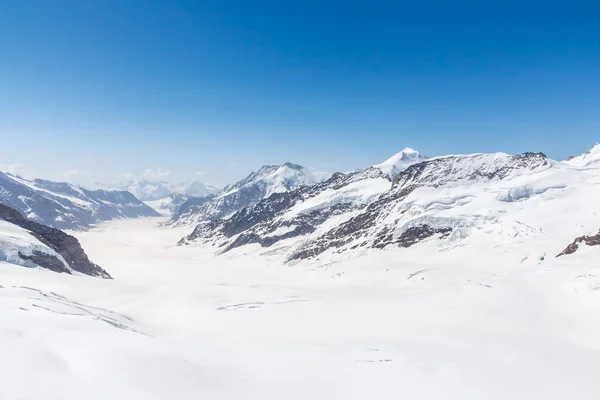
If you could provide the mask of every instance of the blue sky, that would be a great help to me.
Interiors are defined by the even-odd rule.
[[[347,1],[190,1],[79,1],[37,1],[7,0],[0,3],[0,165],[23,164],[23,174],[84,182],[120,180],[124,174],[163,176],[175,181],[189,179],[196,173],[207,181],[226,185],[262,165],[291,161],[325,171],[346,170],[378,163],[408,145],[430,156],[453,153],[542,151],[556,159],[583,152],[600,140],[600,6],[590,2],[487,2]]]

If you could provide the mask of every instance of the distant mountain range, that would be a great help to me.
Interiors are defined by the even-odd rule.
[[[196,179],[184,183],[174,184],[164,181],[155,181],[143,179],[125,181],[112,185],[95,184],[97,188],[126,191],[130,192],[137,198],[161,214],[166,215],[172,215],[178,210],[180,206],[190,199],[202,198],[201,199],[213,197],[222,188],[202,182]]]
[[[164,181],[155,181],[143,179],[129,180],[112,185],[95,184],[99,188],[114,190],[127,191],[131,193],[140,200],[145,201],[153,201],[163,199],[175,194],[184,195],[190,197],[206,197],[219,192],[222,188],[202,182],[196,179],[184,183],[174,184]]]
[[[60,229],[85,229],[96,223],[117,218],[130,218],[152,216],[159,216],[157,212],[139,200],[128,191],[103,190],[88,190],[82,187],[63,182],[56,182],[40,179],[30,180],[14,175],[0,172],[0,203],[16,209],[28,219],[52,227]]]

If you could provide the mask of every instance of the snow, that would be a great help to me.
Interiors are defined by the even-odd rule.
[[[168,216],[172,215],[173,211],[172,212],[173,204],[173,197],[166,197],[156,200],[152,200],[144,201],[144,203],[155,210],[159,213],[164,216]]]
[[[222,188],[193,179],[188,182],[176,184],[164,181],[151,181],[143,179],[137,180],[130,180],[111,185],[96,184],[98,188],[129,191],[137,198],[145,202],[150,201],[157,201],[167,199],[174,194],[184,194],[195,197],[204,197],[218,192]]]
[[[382,178],[376,179],[366,179],[353,182],[337,190],[329,189],[323,191],[317,195],[302,202],[297,204],[282,216],[282,219],[291,219],[303,213],[325,208],[344,203],[352,203],[360,205],[369,203],[391,187],[391,183],[386,179]]]
[[[83,200],[76,197],[70,196],[64,194],[38,187],[34,181],[30,181],[13,175],[9,175],[10,179],[11,179],[35,191],[40,192],[56,197],[62,198],[67,200],[74,204],[88,209],[92,209],[93,207],[92,203],[88,201]],[[70,186],[74,191],[78,189],[74,186]],[[82,191],[78,190],[80,193]]]
[[[0,262],[6,262],[24,267],[35,268],[38,266],[31,261],[19,257],[19,253],[25,256],[31,256],[36,252],[40,252],[52,255],[61,260],[64,266],[70,270],[70,268],[63,257],[37,239],[26,230],[16,225],[0,220]]]
[[[551,162],[533,170],[512,171],[503,179],[466,180],[478,164],[481,171],[492,171],[507,164],[506,154],[460,156],[450,180],[431,180],[431,186],[417,188],[375,223],[394,225],[397,234],[412,226],[453,227],[452,235],[444,240],[429,239],[407,249],[391,248],[341,252],[336,248],[313,259],[283,265],[280,243],[266,250],[257,245],[244,246],[215,257],[215,248],[174,245],[190,231],[185,227],[159,228],[164,219],[148,218],[110,221],[86,232],[74,232],[91,259],[115,277],[113,281],[25,268],[0,261],[0,399],[251,399],[502,399],[597,399],[600,386],[595,368],[600,362],[598,339],[600,335],[600,248],[583,246],[575,254],[555,258],[575,237],[599,230],[600,167]],[[367,203],[391,185],[385,178],[352,182],[335,195],[327,191],[292,208],[296,214],[348,200]],[[33,245],[35,241],[27,232],[0,223],[1,248],[18,243]],[[346,214],[330,218],[318,231],[326,230],[350,217]]]
[[[565,161],[565,163],[570,165],[582,167],[594,165],[600,165],[600,143],[597,143],[593,148],[579,156],[573,158],[569,160]]]
[[[399,172],[403,171],[411,165],[426,160],[427,158],[417,151],[411,148],[407,147],[400,152],[394,155],[382,163],[372,166],[379,169],[384,173],[392,178],[396,176]]]
[[[103,266],[116,278],[112,281],[20,268],[0,262],[0,377],[0,398],[121,399],[281,399],[363,399],[367,398],[390,399],[507,399],[595,399],[600,388],[594,368],[600,361],[598,347],[600,300],[600,272],[597,249],[557,259],[538,260],[544,252],[554,252],[567,237],[598,222],[578,218],[570,224],[539,219],[562,210],[549,203],[549,208],[529,216],[550,233],[565,231],[557,239],[531,237],[517,246],[493,234],[470,235],[471,243],[441,253],[433,241],[409,249],[368,252],[365,256],[335,263],[324,259],[317,263],[285,267],[267,257],[239,253],[217,257],[205,249],[172,246],[187,231],[183,228],[158,229],[156,219],[119,220],[101,224],[96,230],[76,233],[93,261]]]

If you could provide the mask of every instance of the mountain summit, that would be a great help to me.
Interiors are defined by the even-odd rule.
[[[255,172],[250,173],[247,177],[230,186],[226,187],[211,200],[200,204],[196,202],[182,205],[179,212],[173,217],[173,222],[177,224],[195,224],[199,222],[225,218],[246,207],[253,206],[260,201],[276,193],[282,193],[296,190],[302,187],[313,185],[329,178],[332,174],[320,172],[289,162],[281,165],[265,165]]]
[[[412,148],[407,147],[382,163],[372,166],[379,169],[392,179],[399,173],[409,167],[409,166],[419,162],[427,160],[427,157]]]

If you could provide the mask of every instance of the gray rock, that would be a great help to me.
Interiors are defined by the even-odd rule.
[[[28,231],[41,242],[61,255],[72,270],[88,275],[111,279],[111,277],[104,269],[90,261],[80,244],[76,238],[58,229],[49,227],[26,219],[16,210],[0,203],[0,219],[4,220],[20,227]],[[19,255],[22,259],[31,261],[39,266],[53,271],[60,272],[71,273],[64,266],[60,260],[54,256],[35,251],[32,256]]]

